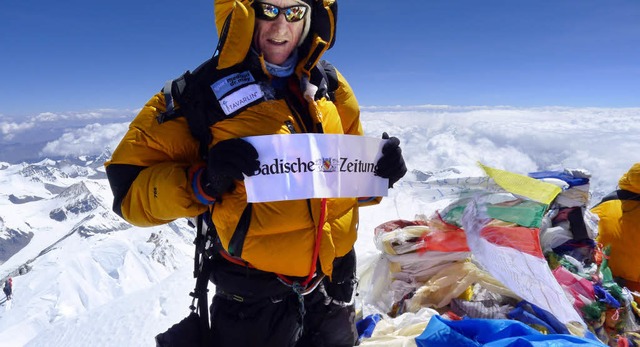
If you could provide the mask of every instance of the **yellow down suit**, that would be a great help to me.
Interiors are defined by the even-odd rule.
[[[216,17],[220,36],[219,55],[211,59],[215,67],[210,82],[227,82],[234,76],[252,76],[244,87],[259,88],[264,96],[242,105],[209,128],[213,138],[210,147],[223,140],[258,135],[316,132],[321,128],[324,133],[362,135],[358,104],[350,86],[342,75],[335,70],[336,85],[332,94],[316,92],[314,100],[304,100],[302,87],[299,94],[290,92],[282,94],[269,88],[272,77],[265,67],[264,57],[250,50],[254,16],[249,1],[215,1]],[[150,99],[132,122],[126,134],[106,164],[107,172],[115,196],[114,210],[130,223],[139,226],[152,226],[170,222],[178,218],[197,216],[210,208],[197,200],[192,189],[188,172],[191,167],[203,164],[198,151],[198,141],[192,136],[185,117],[179,117],[159,124],[157,117],[166,110],[164,93],[158,93]],[[299,200],[252,204],[248,226],[240,254],[228,248],[247,204],[244,183],[237,180],[235,190],[225,194],[211,208],[212,219],[224,249],[260,270],[291,276],[306,276],[311,268],[317,230],[322,232],[318,257],[323,272],[331,277],[333,260],[344,255],[351,250],[355,241],[358,218],[358,200],[354,198],[327,199],[324,223],[320,227],[321,204],[319,199]],[[311,31],[306,50],[300,49],[300,60],[295,73],[286,83],[300,86],[302,81],[318,75],[320,55],[327,49],[334,27],[324,30],[325,37]]]
[[[604,246],[611,245],[609,265],[615,277],[620,277],[628,282],[624,284],[633,290],[640,290],[640,254],[638,250],[640,243],[640,163],[637,163],[619,179],[619,190],[611,194],[611,198],[606,199],[591,210],[599,216],[598,234],[597,241]]]

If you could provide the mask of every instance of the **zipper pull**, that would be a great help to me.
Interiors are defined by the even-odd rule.
[[[287,127],[291,134],[295,134],[296,132],[296,131],[291,121],[290,120],[286,120],[285,123],[286,127]]]

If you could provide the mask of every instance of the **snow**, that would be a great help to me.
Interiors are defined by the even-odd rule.
[[[94,170],[72,170],[80,176],[70,177],[67,170],[53,170],[55,162],[43,161],[37,165],[48,167],[52,176],[40,171],[39,175],[26,177],[19,174],[27,165],[3,163],[0,172],[0,239],[11,229],[35,233],[30,244],[0,266],[0,279],[12,274],[14,283],[14,298],[11,304],[0,307],[0,346],[155,346],[154,336],[187,316],[194,282],[192,276],[193,232],[182,219],[170,225],[151,228],[135,228],[122,224],[110,211],[112,197],[105,178],[87,178]],[[373,229],[381,223],[398,218],[413,219],[420,214],[430,215],[435,209],[445,207],[426,200],[410,183],[423,175],[447,176],[480,173],[477,163],[524,174],[532,171],[582,168],[591,172],[592,204],[616,187],[619,178],[639,158],[640,108],[614,109],[552,107],[531,108],[424,105],[412,107],[362,107],[362,121],[367,136],[380,137],[383,131],[399,138],[409,172],[379,205],[361,209],[358,240],[355,244],[360,270],[376,259],[378,252],[373,245]],[[77,133],[68,130],[46,148],[60,147],[66,138],[75,140],[63,145],[67,154],[83,155],[94,154],[75,148],[86,145],[80,140],[87,129],[79,129]],[[98,204],[76,214],[67,211],[67,219],[59,222],[48,217],[51,210],[71,205],[92,197]],[[113,134],[114,130],[126,131],[121,123],[113,126],[105,125],[110,137],[93,137],[95,151],[112,145],[123,133]],[[81,194],[59,195],[47,189],[45,183],[67,188],[81,182],[76,187]],[[20,204],[12,204],[8,198],[12,194],[20,198],[31,196],[43,199]],[[23,275],[16,275],[15,271],[26,262],[32,270]],[[102,126],[90,125],[94,131]]]

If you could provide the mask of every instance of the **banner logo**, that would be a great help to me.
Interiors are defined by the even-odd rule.
[[[328,158],[324,158],[320,160],[318,160],[318,165],[321,169],[322,172],[334,172],[336,171],[337,161],[336,159]]]

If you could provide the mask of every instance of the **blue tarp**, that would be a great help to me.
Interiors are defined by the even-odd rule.
[[[416,342],[419,347],[448,347],[452,346],[463,347],[474,347],[478,346],[491,347],[526,347],[533,346],[537,347],[576,346],[585,347],[589,346],[598,347],[607,346],[598,341],[565,334],[553,334],[545,335],[534,329],[518,321],[502,319],[465,319],[458,321],[451,321],[439,316],[433,316],[425,330],[420,336],[416,337]]]
[[[544,327],[548,333],[555,334],[569,334],[567,327],[558,320],[549,312],[527,301],[523,300],[510,312],[507,315],[508,318],[522,322],[529,326],[535,325]]]
[[[370,338],[377,324],[382,318],[381,314],[372,314],[357,322],[356,327],[358,333],[359,339],[366,338]]]
[[[538,179],[549,178],[555,178],[560,179],[568,183],[570,187],[582,185],[589,183],[589,179],[584,177],[576,177],[566,172],[562,171],[542,171],[538,172],[533,172],[528,174],[528,176],[534,178]]]

